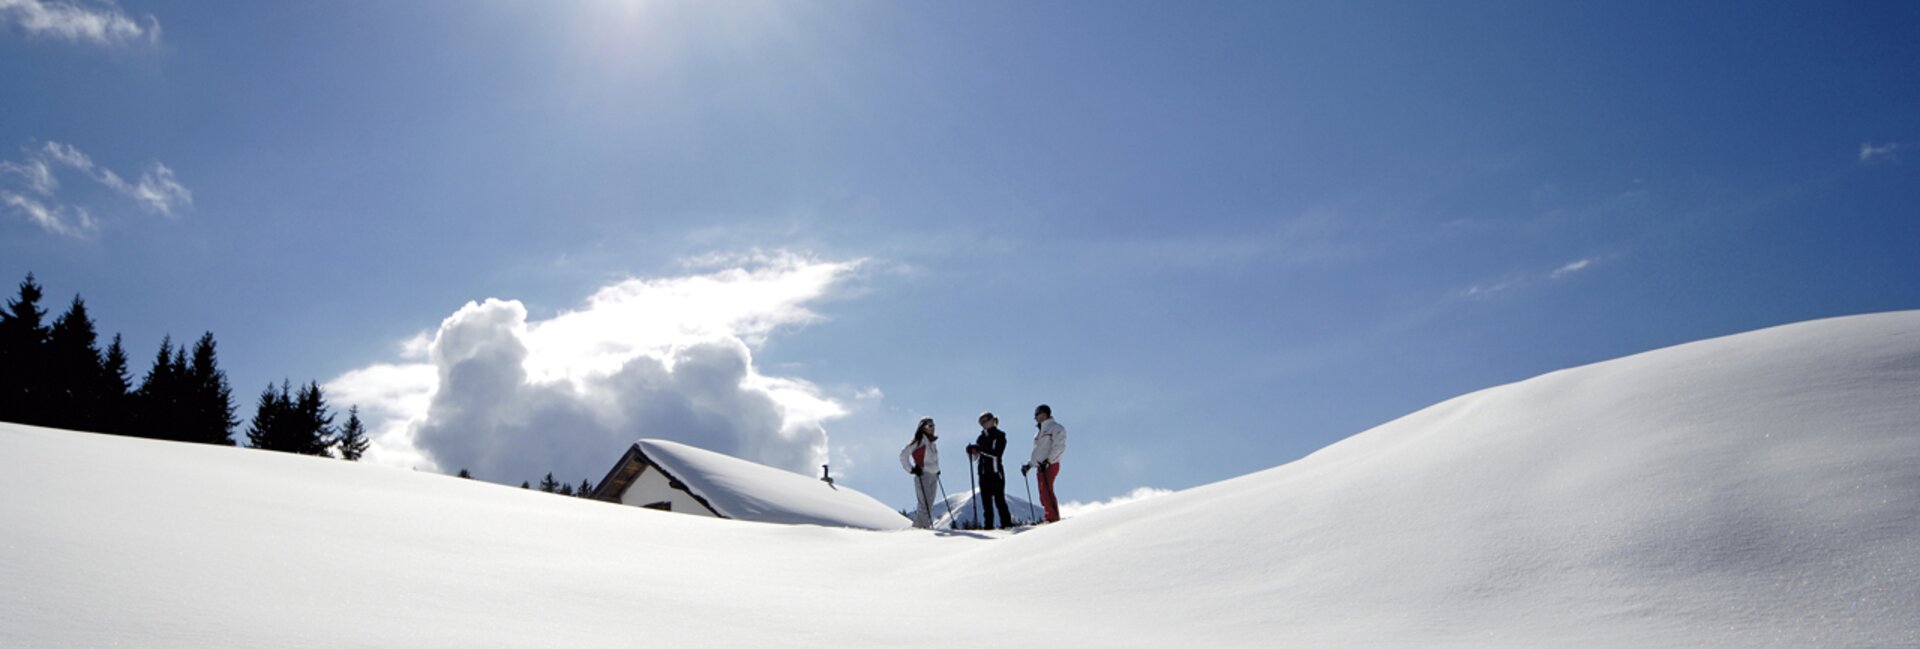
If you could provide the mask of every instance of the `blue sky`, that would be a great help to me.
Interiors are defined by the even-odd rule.
[[[0,235],[0,277],[37,273],[55,307],[82,293],[103,331],[123,333],[142,368],[162,336],[214,331],[244,411],[269,381],[320,379],[340,398],[412,393],[378,409],[392,432],[387,463],[416,466],[469,458],[515,484],[537,465],[597,480],[630,436],[679,436],[805,470],[804,448],[822,443],[845,481],[894,504],[912,499],[891,458],[921,415],[941,421],[952,466],[979,410],[998,411],[1024,454],[1033,404],[1050,402],[1071,432],[1061,498],[1100,501],[1141,487],[1186,488],[1285,463],[1352,434],[1452,396],[1578,364],[1791,321],[1920,307],[1920,9],[1910,3],[970,3],[200,3],[0,1]],[[455,376],[541,365],[521,382],[570,381],[459,401]],[[739,370],[747,387],[702,393],[695,369]]]

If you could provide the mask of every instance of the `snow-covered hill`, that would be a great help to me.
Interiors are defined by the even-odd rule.
[[[0,425],[0,647],[132,646],[156,647],[549,646],[626,642],[680,646],[826,646],[1883,647],[1920,645],[1920,311],[1812,322],[1687,345],[1561,372],[1453,399],[1268,471],[1081,516],[1022,533],[876,532],[703,519],[336,461]]]

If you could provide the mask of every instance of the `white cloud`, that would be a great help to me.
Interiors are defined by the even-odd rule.
[[[6,191],[0,191],[0,203],[45,230],[56,234],[84,238],[97,231],[97,223],[85,209],[57,204],[50,205],[26,196]]]
[[[37,147],[23,147],[24,159],[19,161],[0,161],[0,202],[16,214],[53,233],[78,237],[92,236],[99,228],[87,207],[69,204],[61,200],[58,170],[77,172],[113,192],[131,200],[150,213],[174,217],[183,209],[192,205],[192,192],[177,180],[172,169],[155,161],[136,183],[130,183],[113,171],[97,164],[86,154],[72,145],[48,141]],[[7,190],[5,184],[12,184],[27,193]]]
[[[1589,268],[1595,261],[1589,258],[1575,261],[1567,264],[1557,269],[1550,274],[1550,279],[1557,280]]]
[[[172,170],[163,164],[156,162],[147,173],[143,174],[138,184],[130,187],[125,187],[123,182],[121,190],[141,203],[148,211],[174,217],[175,211],[182,206],[190,206],[192,202],[191,192],[176,180]]]
[[[1061,516],[1066,517],[1071,517],[1085,514],[1150,498],[1173,493],[1172,490],[1150,487],[1139,487],[1128,493],[1108,500],[1088,503],[1073,501],[1060,503]]]
[[[29,189],[35,193],[44,196],[52,196],[59,186],[50,166],[44,160],[30,159],[22,162],[0,161],[0,173],[12,175],[24,181]]]
[[[34,37],[47,37],[109,46],[144,41],[157,44],[160,35],[159,21],[151,15],[146,16],[144,22],[127,15],[111,3],[90,3],[55,0],[0,0],[0,22],[11,23]]]
[[[828,455],[825,422],[846,415],[847,408],[802,378],[767,376],[754,366],[753,349],[781,328],[820,320],[806,305],[840,289],[862,262],[827,262],[784,254],[753,265],[679,277],[625,280],[598,290],[581,309],[533,321],[519,301],[493,299],[470,303],[448,317],[431,336],[404,342],[402,363],[373,365],[335,378],[325,385],[336,405],[360,404],[374,438],[368,461],[446,471],[469,469],[479,478],[506,483],[538,479],[551,470],[562,481],[597,480],[625,447],[640,436],[668,438],[799,472],[811,472]]]
[[[1863,164],[1871,164],[1894,161],[1898,159],[1898,151],[1903,148],[1903,144],[1891,142],[1877,145],[1871,142],[1863,142],[1860,147],[1858,161]]]
[[[1472,299],[1487,299],[1499,294],[1518,289],[1528,288],[1549,282],[1562,280],[1572,275],[1586,270],[1601,262],[1603,258],[1583,258],[1563,265],[1543,275],[1536,271],[1510,276],[1494,282],[1477,284],[1459,292],[1460,297]]]
[[[1512,289],[1525,283],[1524,279],[1506,279],[1488,284],[1477,284],[1461,292],[1462,297],[1475,298],[1483,298]]]

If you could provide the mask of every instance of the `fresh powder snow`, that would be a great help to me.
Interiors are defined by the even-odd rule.
[[[1920,647],[1920,311],[1809,322],[1669,348],[1467,394],[1401,418],[1274,469],[1095,512],[1018,533],[866,530],[757,523],[659,512],[434,475],[293,455],[0,425],[0,647],[509,647],[622,644],[811,647],[1277,647]]]

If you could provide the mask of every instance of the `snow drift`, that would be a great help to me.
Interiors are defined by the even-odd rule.
[[[1457,398],[1376,428],[1277,469],[1093,513],[1019,534],[866,531],[756,524],[655,512],[435,476],[241,449],[203,447],[0,425],[0,646],[547,646],[616,642],[716,646],[1309,646],[1876,647],[1920,645],[1920,311],[1811,322],[1687,345],[1555,373]]]

